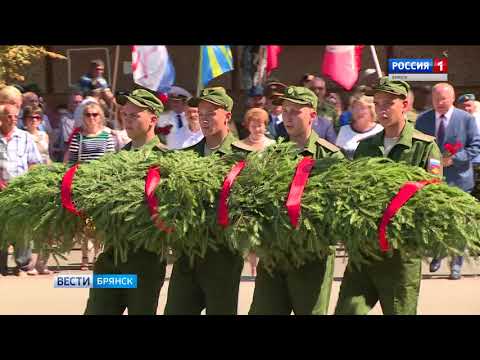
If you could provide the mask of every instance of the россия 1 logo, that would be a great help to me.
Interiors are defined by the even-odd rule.
[[[388,59],[388,69],[389,79],[393,80],[416,81],[448,81],[448,58],[418,59],[396,58],[394,59]]]

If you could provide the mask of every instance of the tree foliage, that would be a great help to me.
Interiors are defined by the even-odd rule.
[[[23,75],[26,68],[42,58],[47,57],[55,59],[66,59],[66,56],[49,51],[44,46],[18,45],[10,45],[8,46],[0,46],[0,85],[7,83],[25,80]]]

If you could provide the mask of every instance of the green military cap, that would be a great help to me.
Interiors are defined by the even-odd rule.
[[[465,94],[460,96],[457,101],[459,102],[457,103],[463,103],[467,101],[475,101],[476,99],[474,94],[468,93],[470,94]]]
[[[209,102],[213,104],[221,107],[230,112],[232,111],[233,105],[233,99],[228,95],[223,87],[213,87],[209,88],[206,88],[201,91],[200,95],[197,99],[193,99],[189,100],[190,105],[203,100]]]
[[[116,96],[117,104],[124,105],[128,101],[138,106],[143,108],[147,108],[153,111],[157,116],[164,111],[164,107],[162,102],[152,93],[147,90],[141,89],[137,89],[128,94],[123,94],[121,93]]]
[[[309,89],[304,87],[298,86],[288,86],[285,90],[283,95],[278,97],[277,103],[281,100],[287,100],[294,103],[308,105],[317,110],[318,102],[318,97]]]
[[[373,90],[373,94],[379,92],[384,92],[403,97],[406,100],[408,93],[410,89],[410,85],[406,82],[398,80],[391,80],[387,77],[382,77],[374,88]]]

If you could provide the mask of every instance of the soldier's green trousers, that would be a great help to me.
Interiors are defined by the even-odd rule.
[[[94,266],[94,274],[137,274],[137,288],[133,289],[107,289],[91,288],[89,294],[85,315],[122,315],[127,308],[129,315],[155,315],[157,311],[158,303],[160,292],[164,282],[166,269],[166,261],[161,261],[160,256],[145,250],[141,249],[136,252],[129,253],[127,262],[115,265],[113,251],[108,251],[101,253]]]
[[[238,298],[240,279],[244,261],[242,257],[231,252],[227,249],[222,248],[218,251],[208,250],[204,258],[196,258],[192,268],[189,263],[189,259],[185,256],[180,256],[174,264],[169,285],[167,302],[164,313],[166,315],[199,315],[205,308],[207,315],[215,314],[220,315],[237,315]]]
[[[360,268],[348,265],[344,275],[340,290],[339,298],[335,310],[335,315],[366,315],[375,305],[379,300],[384,315],[416,315],[421,278],[421,259],[404,256],[399,251],[394,251],[392,256],[374,262],[368,265],[361,265]]]
[[[284,272],[274,270],[272,274],[268,273],[262,265],[262,261],[260,259],[257,269],[257,274],[252,304],[248,315],[290,315],[292,311],[297,315],[327,315],[332,285],[335,256],[334,252],[324,259],[312,261],[297,269]]]

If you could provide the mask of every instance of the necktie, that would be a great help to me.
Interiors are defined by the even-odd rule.
[[[183,127],[183,125],[182,118],[180,114],[177,114],[177,118],[178,126],[179,129]]]
[[[445,137],[445,122],[446,118],[445,115],[441,115],[440,118],[440,122],[439,127],[437,133],[437,140],[439,147],[442,147],[444,143]]]

